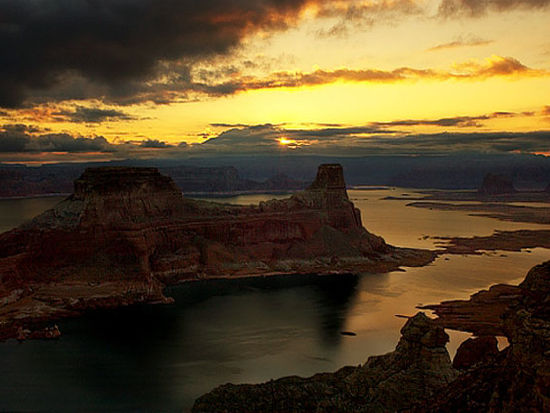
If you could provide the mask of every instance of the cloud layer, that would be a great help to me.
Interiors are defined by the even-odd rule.
[[[118,104],[128,104],[144,102],[169,103],[190,92],[214,95],[227,95],[240,90],[322,84],[334,81],[397,81],[406,78],[435,77],[452,77],[451,73],[435,73],[430,70],[403,68],[388,72],[374,69],[318,71],[310,73],[275,73],[264,79],[240,77],[236,81],[220,82],[196,80],[193,71],[197,64],[213,57],[231,53],[251,34],[284,30],[299,23],[306,9],[317,18],[340,18],[343,25],[366,24],[388,20],[392,22],[400,15],[430,13],[413,0],[387,0],[365,1],[341,0],[203,0],[0,0],[0,107],[9,108],[54,101],[95,99]],[[542,8],[548,6],[550,0],[440,0],[439,15],[480,15],[488,11],[501,11],[519,8]],[[508,59],[500,63],[515,72],[525,72],[525,67]],[[487,72],[471,73],[470,77],[489,76],[498,73],[489,68]],[[76,113],[72,119],[93,119],[94,114]],[[465,40],[435,47],[456,47],[467,44]]]
[[[442,0],[442,1],[439,7],[439,13],[444,16],[448,17],[460,15],[478,16],[483,15],[491,11],[505,11],[522,8],[525,9],[539,9],[547,7],[550,5],[550,0]]]
[[[38,96],[40,91],[47,95],[53,87],[69,83],[74,90],[61,90],[65,94],[71,93],[75,96],[104,92],[113,96],[131,94],[137,85],[162,74],[164,62],[171,62],[180,59],[194,60],[225,53],[238,44],[247,34],[262,30],[270,31],[286,28],[311,1],[305,0],[241,0],[237,1],[211,0],[204,1],[182,0],[0,0],[0,53],[2,60],[0,67],[0,107],[15,107],[22,104],[28,96]]]
[[[388,122],[374,122],[366,125],[354,126],[332,125],[311,125],[313,129],[291,128],[284,125],[216,125],[229,128],[201,143],[191,144],[182,143],[178,144],[168,143],[158,139],[145,139],[141,141],[121,141],[111,143],[101,136],[87,137],[75,136],[65,133],[48,133],[33,126],[18,124],[7,124],[0,128],[0,160],[17,159],[42,154],[47,157],[60,152],[79,155],[83,160],[91,154],[105,154],[117,158],[145,158],[150,157],[183,158],[190,156],[204,156],[260,154],[359,156],[400,154],[407,155],[447,154],[459,152],[482,153],[550,153],[550,131],[518,132],[460,132],[459,127],[484,127],[484,122],[502,118],[544,116],[550,113],[546,107],[535,113],[496,112],[477,116],[462,116],[434,119],[407,119]],[[415,126],[429,126],[446,132],[428,133],[414,133]]]
[[[113,109],[93,108],[76,105],[73,110],[63,110],[52,113],[55,120],[62,121],[66,121],[78,123],[100,123],[105,121],[128,120],[134,120],[134,117],[122,111]]]
[[[57,133],[35,134],[36,130],[31,127],[24,125],[17,124],[15,125],[4,125],[0,131],[0,152],[5,153],[46,152],[113,152],[115,147],[107,141],[104,137],[100,136],[91,138],[85,137],[75,137],[66,133]]]
[[[488,45],[495,41],[488,40],[473,36],[464,38],[460,37],[456,40],[450,42],[439,44],[426,50],[432,52],[453,49],[467,47],[483,46]]]

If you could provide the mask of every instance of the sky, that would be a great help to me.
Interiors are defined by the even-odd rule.
[[[364,156],[384,154],[423,155],[463,152],[490,153],[530,153],[550,156],[550,0],[201,0],[0,0],[0,162],[36,163],[157,157],[180,158],[226,154],[326,154],[338,156]]]

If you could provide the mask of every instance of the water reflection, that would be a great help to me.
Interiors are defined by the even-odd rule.
[[[395,347],[403,321],[394,314],[413,315],[418,304],[436,303],[442,300],[467,297],[478,290],[499,282],[515,283],[521,280],[530,267],[548,259],[548,249],[534,249],[529,253],[508,252],[476,256],[444,256],[429,266],[384,274],[367,274],[342,278],[290,277],[192,283],[167,291],[176,298],[176,304],[165,306],[141,306],[91,313],[85,317],[61,322],[63,335],[59,341],[31,341],[20,344],[14,341],[0,344],[0,410],[148,410],[177,411],[190,406],[197,396],[222,383],[256,382],[293,374],[306,376],[364,362],[370,355],[387,353]],[[433,248],[433,240],[424,236],[456,236],[489,235],[496,229],[549,228],[541,225],[505,222],[483,217],[473,217],[461,211],[436,211],[406,207],[407,201],[385,201],[380,199],[388,195],[399,196],[404,190],[350,191],[350,196],[361,210],[364,226],[393,244]],[[0,230],[16,226],[57,201],[52,199],[0,200]],[[452,355],[466,335],[452,331],[448,348]],[[224,202],[249,203],[262,200],[260,194],[249,197],[225,198]],[[341,336],[341,330],[356,332],[357,337]]]
[[[64,334],[58,342],[37,341],[20,344],[14,342],[4,343],[0,359],[0,409],[36,409],[46,405],[55,410],[147,408],[177,410],[192,403],[194,398],[218,384],[242,379],[244,371],[260,380],[266,380],[292,371],[305,360],[316,369],[325,364],[331,354],[337,352],[342,338],[340,334],[357,286],[357,276],[303,277],[299,280],[290,277],[195,283],[172,288],[168,293],[176,298],[176,304],[161,306],[136,306],[113,311],[93,312],[82,318],[61,322],[61,328]],[[35,380],[31,391],[24,394],[20,389],[29,387],[28,378]],[[64,388],[63,398],[58,394]]]
[[[31,219],[46,210],[51,208],[66,197],[64,196],[51,196],[49,197],[23,198],[17,199],[0,199],[0,233],[4,232],[16,227],[26,221]]]

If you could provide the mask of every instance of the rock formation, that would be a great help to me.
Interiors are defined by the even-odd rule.
[[[449,338],[445,332],[421,312],[409,319],[401,331],[402,336],[395,350],[385,355],[370,357],[364,365],[357,367],[345,367],[333,373],[321,373],[308,378],[288,377],[257,385],[224,385],[199,398],[193,406],[192,412],[281,412],[375,412],[398,411],[409,407],[414,403],[430,399],[456,377],[457,372],[452,368],[450,358],[445,346]]]
[[[0,338],[14,336],[20,327],[36,324],[36,328],[42,328],[41,323],[52,318],[75,314],[84,309],[151,301],[165,301],[161,290],[167,284],[202,278],[300,273],[339,273],[361,271],[379,272],[394,269],[401,265],[423,265],[433,259],[433,253],[429,251],[396,248],[386,244],[383,239],[363,229],[359,211],[348,198],[341,165],[320,165],[316,179],[310,188],[286,199],[263,202],[255,206],[240,206],[185,199],[171,179],[162,175],[154,168],[130,168],[116,167],[87,169],[75,182],[73,195],[21,227],[0,235]]]
[[[490,295],[479,293],[469,301],[443,303],[438,306],[433,306],[439,317],[435,322],[440,326],[469,331],[491,331],[507,337],[510,345],[495,356],[468,369],[435,398],[416,410],[424,412],[439,412],[444,411],[467,412],[481,411],[492,412],[535,412],[550,411],[550,303],[548,299],[550,291],[550,260],[531,269],[522,283],[509,295],[507,307],[505,305],[506,295],[500,294],[497,305],[498,310],[492,313],[500,315],[491,320],[480,312],[480,303],[487,297],[486,309],[491,307],[494,295]],[[484,322],[475,325],[471,321],[476,313]],[[458,321],[462,316],[466,320],[462,327]]]
[[[517,192],[513,185],[511,180],[507,176],[489,173],[484,177],[481,187],[477,190],[480,195],[498,195],[511,194]]]
[[[436,312],[439,317],[433,320],[420,313],[409,319],[401,331],[402,336],[395,351],[383,356],[370,357],[364,365],[357,367],[345,367],[333,373],[322,373],[308,378],[288,377],[258,385],[223,385],[196,400],[193,412],[258,412],[262,411],[283,412],[382,412],[393,411],[424,412],[550,412],[550,260],[531,269],[520,286],[498,285],[474,295],[467,301],[451,301],[428,307]],[[468,339],[459,348],[452,367],[445,347],[448,337],[442,328],[448,328],[475,333],[480,337]],[[507,337],[510,345],[499,352],[495,335]]]
[[[456,369],[463,370],[468,369],[480,363],[487,362],[496,356],[499,352],[497,339],[493,336],[482,336],[480,337],[470,338],[461,343],[453,360],[453,367]]]

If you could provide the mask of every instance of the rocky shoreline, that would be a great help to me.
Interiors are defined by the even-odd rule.
[[[520,251],[526,249],[539,248],[546,248],[550,249],[550,230],[519,230],[515,231],[497,231],[490,236],[458,237],[431,237],[438,242],[439,254],[466,254],[477,255],[482,254],[488,251]]]
[[[434,251],[392,247],[363,228],[359,211],[348,198],[341,165],[320,166],[316,179],[309,188],[288,198],[247,206],[230,205],[184,198],[172,180],[152,168],[91,168],[76,181],[74,194],[28,223],[0,235],[0,339],[50,337],[53,321],[96,308],[109,308],[140,303],[159,303],[171,301],[162,294],[165,286],[196,280],[296,274],[339,274],[363,272],[387,272],[403,266],[423,266],[435,259]]]
[[[287,377],[256,385],[223,385],[197,399],[193,407],[192,412],[377,412],[394,411],[431,412],[452,411],[457,412],[548,411],[550,406],[550,304],[548,300],[550,289],[550,260],[531,269],[522,283],[517,286],[497,285],[488,290],[477,293],[468,301],[451,301],[422,308],[432,310],[439,316],[434,320],[421,313],[409,318],[401,332],[402,336],[395,350],[387,355],[370,357],[365,364],[355,367],[349,366],[332,373],[320,373],[309,378]],[[474,333],[477,337],[468,339],[460,345],[452,364],[445,345],[449,339],[443,328],[447,328]],[[499,352],[495,335],[507,337],[510,345]]]
[[[464,204],[456,204],[437,202],[414,202],[406,205],[411,207],[431,209],[446,211],[462,211],[469,212],[473,215],[477,216],[493,218],[504,221],[519,222],[535,224],[541,224],[545,225],[550,224],[550,204],[546,207],[520,206],[503,203]]]

